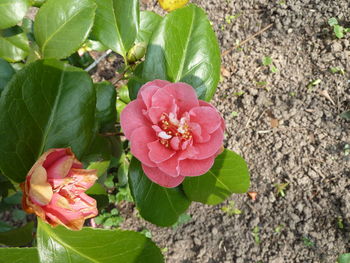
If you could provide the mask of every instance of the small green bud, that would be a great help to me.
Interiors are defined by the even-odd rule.
[[[127,61],[130,63],[134,63],[144,57],[145,53],[146,53],[147,45],[145,42],[142,42],[135,44],[129,51],[127,55]]]

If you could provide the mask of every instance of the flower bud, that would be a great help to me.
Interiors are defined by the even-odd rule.
[[[143,58],[146,52],[147,46],[148,45],[144,42],[140,42],[140,43],[135,44],[129,51],[127,55],[127,61],[130,63],[134,63],[139,60]]]
[[[53,226],[60,224],[71,230],[80,230],[84,223],[85,219],[97,216],[96,200],[83,193],[94,184],[97,178],[97,174],[96,170],[90,170],[82,169],[82,165],[69,148],[62,148],[60,149],[52,149],[44,153],[33,166],[27,175],[26,180],[21,186],[23,192],[22,205],[24,210],[29,213],[34,213],[38,216],[45,222]]]

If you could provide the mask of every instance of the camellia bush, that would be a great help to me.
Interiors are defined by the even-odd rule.
[[[245,193],[249,187],[249,175],[246,163],[238,154],[223,147],[225,123],[221,115],[209,102],[215,93],[220,77],[220,53],[217,39],[204,10],[192,4],[184,5],[187,1],[160,1],[162,7],[170,12],[163,17],[153,12],[140,11],[139,0],[1,0],[0,6],[0,212],[20,207],[27,213],[27,224],[12,224],[0,221],[0,262],[122,262],[158,263],[164,260],[160,249],[144,234],[112,228],[105,229],[94,219],[108,204],[106,182],[115,183],[117,191],[129,191],[140,216],[155,225],[166,227],[174,225],[193,202],[214,205],[221,203],[234,193]],[[92,51],[107,54],[113,52],[122,58],[113,82],[93,82],[90,74],[97,63],[91,56]],[[32,5],[38,8],[34,21],[25,16]],[[24,213],[17,209],[19,216]]]

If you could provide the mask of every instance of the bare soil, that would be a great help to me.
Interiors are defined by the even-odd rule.
[[[346,0],[287,0],[283,1],[253,0],[238,1],[228,0],[192,0],[206,10],[217,34],[222,52],[228,50],[272,23],[269,29],[221,58],[223,78],[213,102],[224,116],[227,125],[226,146],[242,155],[248,162],[251,175],[251,191],[257,192],[257,198],[254,202],[248,195],[234,195],[222,205],[212,206],[193,203],[188,212],[193,218],[189,222],[174,229],[156,227],[134,216],[129,216],[124,224],[124,228],[140,230],[146,228],[151,231],[153,238],[164,249],[168,263],[230,263],[259,263],[314,263],[319,262],[334,263],[340,253],[350,252],[350,161],[345,147],[350,143],[349,123],[339,117],[340,113],[350,108],[350,33],[344,39],[336,39],[326,20],[335,16],[343,26],[350,26],[350,3]],[[233,200],[236,208],[243,212],[238,215],[231,215],[221,209],[228,204],[229,200]],[[262,66],[262,58],[270,55],[278,72],[272,73],[268,66]],[[289,183],[284,192],[284,197],[277,193],[275,184]],[[145,1],[144,8],[160,12],[154,1]],[[330,67],[344,68],[345,74],[330,73]],[[313,86],[307,84],[318,79],[319,84]]]

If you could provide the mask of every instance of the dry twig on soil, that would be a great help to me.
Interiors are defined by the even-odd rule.
[[[227,55],[228,54],[232,51],[242,46],[254,38],[263,33],[273,26],[273,23],[270,24],[264,28],[260,30],[246,39],[241,42],[237,45],[236,45],[225,51],[221,54],[222,57]]]

